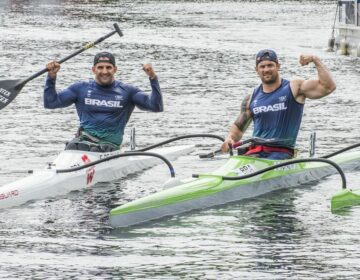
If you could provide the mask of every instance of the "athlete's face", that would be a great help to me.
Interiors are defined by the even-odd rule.
[[[278,80],[279,76],[278,72],[280,68],[280,64],[277,63],[272,61],[264,60],[259,63],[255,68],[263,84],[269,84],[269,85],[274,83]]]
[[[117,70],[117,66],[116,68],[113,64],[105,62],[100,62],[98,63],[92,67],[92,70],[95,75],[95,79],[98,84],[103,85],[107,85],[111,84],[114,80],[115,79],[114,76]]]

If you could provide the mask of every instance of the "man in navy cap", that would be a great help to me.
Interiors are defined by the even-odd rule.
[[[150,95],[145,94],[142,90],[134,86],[115,80],[115,74],[117,70],[114,55],[108,52],[102,52],[95,55],[92,70],[95,76],[94,80],[75,83],[61,92],[57,92],[55,88],[57,73],[60,68],[60,64],[54,61],[47,64],[48,74],[44,91],[44,107],[50,109],[66,107],[75,104],[80,123],[80,127],[77,137],[68,144],[66,149],[72,149],[87,150],[97,152],[113,151],[119,149],[122,142],[125,127],[135,107],[136,106],[143,110],[147,110],[155,112],[159,112],[163,111],[163,103],[162,96],[158,80],[151,64],[147,64],[143,65],[143,69],[149,78],[152,91]]]
[[[254,125],[253,136],[264,139],[263,143],[250,146],[245,155],[271,159],[287,159],[293,157],[297,137],[300,127],[305,99],[318,99],[328,95],[335,90],[336,85],[329,72],[319,58],[314,55],[301,55],[299,61],[302,66],[313,63],[317,70],[318,78],[309,80],[299,79],[287,80],[280,77],[279,72],[280,66],[277,55],[274,50],[269,49],[265,49],[258,52],[256,56],[256,65],[255,69],[262,82],[259,86],[254,89],[253,93],[246,96],[241,105],[241,110],[239,116],[231,127],[227,137],[221,148],[224,152],[228,151],[229,146],[240,140],[249,125],[253,121]]]

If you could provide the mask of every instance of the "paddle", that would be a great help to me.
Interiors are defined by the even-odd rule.
[[[231,156],[232,150],[233,149],[237,149],[242,146],[249,143],[260,145],[270,145],[270,144],[275,142],[277,143],[279,142],[289,140],[287,139],[280,139],[272,138],[268,139],[257,137],[251,137],[253,138],[246,139],[242,141],[239,141],[235,143],[231,146],[229,151]],[[199,158],[212,158],[218,154],[221,154],[223,150],[219,149],[218,150],[205,154],[199,154]]]
[[[233,144],[234,145],[229,144],[229,152],[231,156],[233,154],[232,149],[236,149],[236,148],[246,144],[249,143],[253,142],[255,140],[252,138],[246,140],[237,142]],[[199,158],[212,158],[216,156],[217,155],[222,153],[222,150],[220,149],[206,154],[199,154]]]
[[[28,78],[23,80],[19,79],[11,80],[6,80],[0,81],[0,110],[5,107],[14,100],[26,83],[34,79],[47,72],[48,72],[48,68],[46,68],[34,74]],[[62,59],[58,63],[62,63],[74,57],[79,54],[103,41],[113,35],[117,33],[120,37],[124,36],[118,25],[115,22],[113,25],[115,30],[102,37],[91,43],[88,43],[82,48]]]

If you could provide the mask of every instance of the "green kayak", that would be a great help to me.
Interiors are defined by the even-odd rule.
[[[336,168],[325,162],[304,162],[292,163],[292,161],[270,160],[245,156],[232,156],[228,160],[222,167],[211,173],[198,175],[196,179],[192,179],[187,182],[147,196],[125,204],[110,211],[110,222],[113,227],[125,227],[135,225],[164,217],[175,215],[197,209],[201,209],[241,200],[256,197],[280,189],[294,187],[311,182],[316,182],[320,179],[330,175],[336,173]],[[331,161],[342,167],[340,169],[357,169],[360,165],[360,152],[348,152],[331,157]],[[271,169],[271,167],[286,162],[290,163],[255,176],[250,175],[264,169]],[[340,193],[346,192],[346,197],[357,196],[356,193],[348,190],[344,190]],[[342,202],[336,198],[333,207],[340,207]],[[232,180],[230,178],[240,176],[245,179]],[[225,176],[230,179],[224,179]]]

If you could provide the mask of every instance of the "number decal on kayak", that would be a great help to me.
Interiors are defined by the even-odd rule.
[[[91,184],[92,181],[95,173],[95,169],[96,168],[92,167],[88,170],[87,171],[87,185]]]
[[[87,168],[86,175],[86,184],[88,185],[92,183],[95,173],[95,166],[93,166],[88,169]],[[91,162],[87,155],[83,155],[81,158],[85,164],[87,164]]]
[[[283,171],[294,170],[298,168],[298,165],[296,164],[288,164],[290,165],[286,165],[281,167],[276,168],[275,170],[279,171]],[[281,161],[277,162],[274,162],[274,165],[282,163]]]
[[[238,168],[233,170],[233,172],[239,176],[250,174],[256,171],[256,169],[253,165],[249,164],[245,164],[247,165],[244,165]]]

